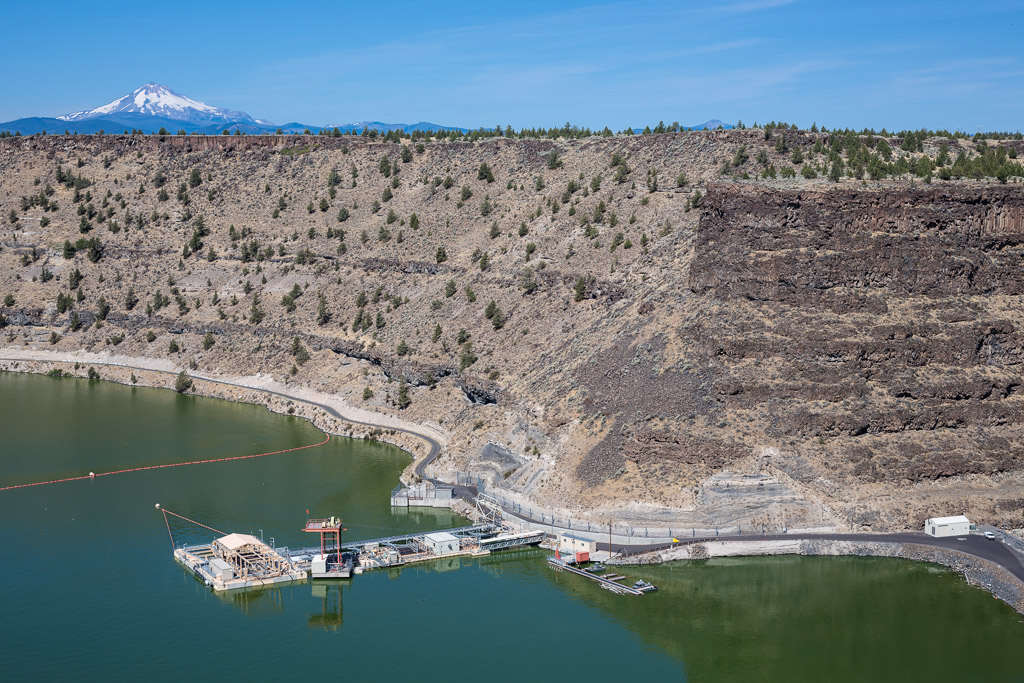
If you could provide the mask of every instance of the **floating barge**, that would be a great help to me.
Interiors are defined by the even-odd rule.
[[[484,556],[500,550],[536,545],[544,539],[543,531],[521,532],[495,522],[433,532],[393,536],[342,544],[341,532],[345,530],[337,518],[309,519],[302,531],[320,534],[320,545],[292,550],[268,546],[258,538],[247,534],[228,534],[205,544],[183,546],[174,550],[174,557],[206,584],[217,591],[259,587],[295,581],[348,578],[366,571],[459,556]]]
[[[216,591],[268,586],[275,584],[306,580],[307,572],[296,565],[290,558],[252,535],[232,533],[217,539],[208,544],[193,545],[175,549],[174,557],[208,585]]]
[[[354,560],[353,574],[359,574],[371,570],[405,565],[456,556],[483,556],[495,551],[538,544],[544,539],[544,531],[517,532],[499,524],[487,523],[433,532],[392,536],[344,544],[344,551],[352,553]],[[292,551],[290,558],[300,567],[313,560],[318,553],[317,547]]]

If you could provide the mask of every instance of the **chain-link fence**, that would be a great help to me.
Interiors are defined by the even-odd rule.
[[[763,525],[745,526],[741,524],[726,526],[695,527],[670,525],[662,527],[603,524],[585,519],[575,519],[529,504],[525,505],[509,498],[486,479],[459,471],[456,475],[458,485],[476,486],[478,493],[485,493],[500,504],[507,522],[536,530],[544,530],[551,534],[568,533],[583,536],[599,542],[608,542],[610,537],[612,545],[649,545],[690,539],[745,535],[780,535],[788,532],[785,527]]]

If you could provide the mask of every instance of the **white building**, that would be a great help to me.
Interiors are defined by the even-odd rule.
[[[597,543],[593,540],[570,534],[559,534],[558,539],[559,550],[562,552],[569,552],[574,554],[582,552],[592,554],[596,552]]]
[[[925,533],[934,537],[944,537],[966,535],[970,533],[971,529],[971,523],[965,515],[956,516],[940,517],[927,519],[925,525]]]
[[[458,538],[447,532],[437,532],[424,535],[424,542],[428,550],[436,555],[441,555],[448,554],[460,551],[460,543]]]

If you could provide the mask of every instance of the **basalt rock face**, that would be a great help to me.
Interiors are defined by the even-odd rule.
[[[924,296],[937,299],[965,295],[1024,294],[1024,271],[1021,267],[1024,250],[1024,197],[1018,187],[992,186],[973,190],[960,187],[895,191],[752,191],[721,187],[710,192],[702,214],[690,284],[693,292],[728,298],[744,297],[752,300],[837,305],[848,311],[858,311],[867,299],[884,303],[888,296]]]
[[[705,312],[686,331],[700,356],[709,358],[714,371],[713,400],[740,420],[762,425],[767,436],[816,456],[818,476],[867,482],[919,481],[959,475],[1019,472],[1024,466],[1024,443],[1020,440],[1024,418],[1024,340],[1020,329],[1024,316],[1024,196],[1015,186],[956,187],[892,190],[845,189],[794,191],[712,186],[704,200],[688,285]],[[806,470],[796,478],[814,479]]]

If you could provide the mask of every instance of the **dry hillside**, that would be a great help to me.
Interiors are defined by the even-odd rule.
[[[4,345],[173,359],[178,366],[233,376],[261,373],[342,396],[353,404],[439,426],[451,436],[437,472],[470,471],[524,501],[604,518],[683,524],[843,525],[851,514],[864,529],[917,527],[927,515],[966,512],[981,520],[1024,526],[1022,413],[1024,201],[1019,180],[914,178],[828,180],[829,134],[744,130],[565,140],[397,143],[318,137],[49,136],[0,140],[0,290]],[[892,156],[919,170],[943,155],[980,158],[972,141],[929,139],[908,152],[890,137]]]

